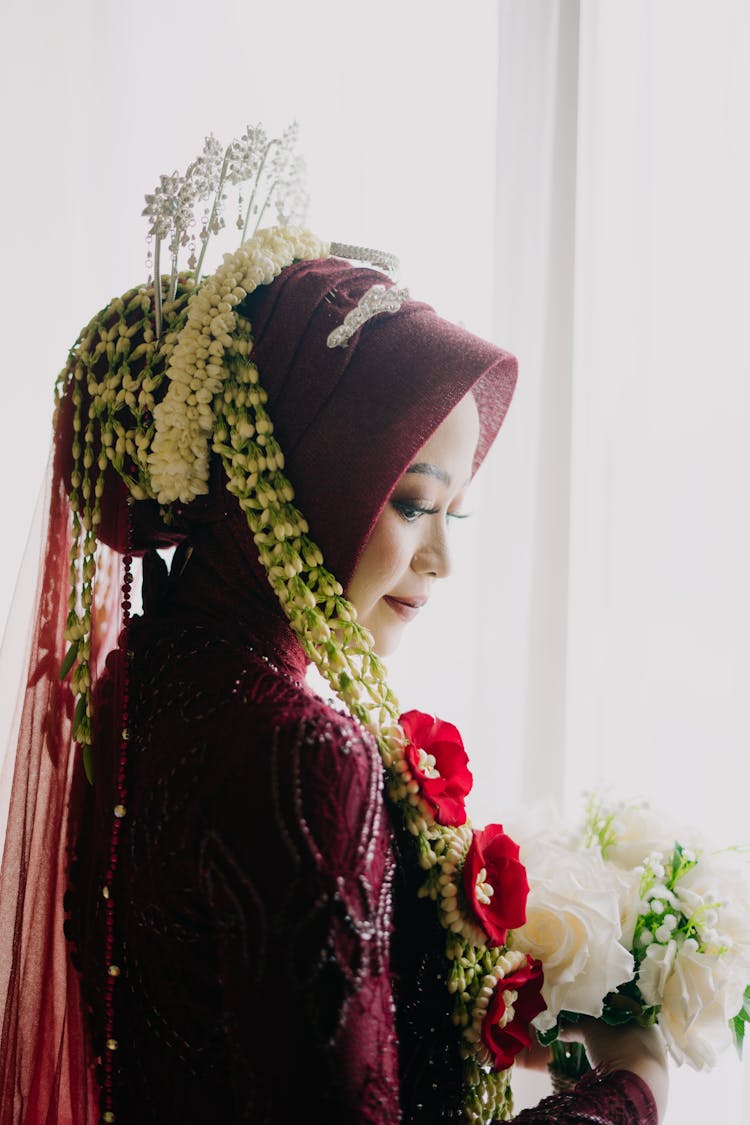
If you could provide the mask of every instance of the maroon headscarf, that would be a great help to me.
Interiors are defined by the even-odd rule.
[[[475,471],[486,454],[506,414],[516,381],[516,358],[440,317],[429,305],[409,299],[395,312],[382,312],[363,324],[344,347],[328,347],[327,338],[374,284],[392,284],[382,273],[331,258],[299,262],[284,270],[274,282],[250,295],[239,309],[250,321],[260,382],[268,394],[267,409],[285,459],[285,473],[295,489],[295,503],[304,516],[330,570],[346,586],[387,498],[420,449],[465,394],[474,393],[480,417],[480,436],[473,466]],[[171,610],[181,616],[209,617],[219,629],[241,631],[250,622],[255,636],[266,637],[278,646],[291,639],[282,610],[265,579],[243,511],[225,486],[225,474],[218,461],[213,464],[209,495],[178,509],[170,532],[186,535],[191,547],[190,563],[171,588]],[[144,527],[146,540],[160,528]]]
[[[297,502],[331,569],[345,585],[391,491],[418,451],[456,405],[470,390],[475,394],[480,416],[480,436],[473,470],[482,462],[507,412],[516,379],[516,360],[503,350],[440,318],[429,305],[407,299],[396,313],[381,313],[365,323],[344,347],[327,347],[327,338],[371,286],[389,282],[382,274],[334,258],[294,264],[271,285],[250,296],[247,304],[260,380],[269,395],[268,410],[286,460],[286,472],[296,491]]]

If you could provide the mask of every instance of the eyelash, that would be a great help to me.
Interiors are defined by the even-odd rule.
[[[408,523],[416,522],[422,515],[433,515],[438,513],[439,509],[432,507],[427,507],[401,500],[392,500],[391,503],[396,512]]]
[[[391,504],[397,512],[406,522],[411,523],[416,522],[420,517],[425,515],[429,516],[438,514],[441,508],[433,507],[430,508],[399,500],[391,500]],[[452,519],[466,519],[469,513],[459,513],[447,512],[447,518]]]

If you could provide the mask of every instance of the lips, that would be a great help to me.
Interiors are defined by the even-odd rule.
[[[403,598],[385,595],[383,600],[387,603],[396,615],[406,622],[412,621],[417,615],[419,611],[427,602],[427,597]]]

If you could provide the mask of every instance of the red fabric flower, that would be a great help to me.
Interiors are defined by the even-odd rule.
[[[520,927],[526,920],[526,904],[529,888],[525,868],[519,859],[519,846],[505,834],[501,825],[489,825],[482,831],[475,831],[465,861],[463,874],[465,894],[470,908],[479,924],[486,933],[491,945],[505,944],[508,929]]]
[[[465,798],[471,790],[473,779],[468,767],[468,760],[459,731],[451,724],[418,711],[411,711],[401,715],[399,721],[409,741],[405,752],[409,768],[423,798],[432,807],[437,822],[446,826],[459,826],[466,822]]]
[[[530,1029],[531,1020],[547,1007],[541,995],[543,976],[541,961],[532,959],[527,956],[526,963],[500,981],[492,995],[481,1028],[481,1039],[491,1055],[493,1068],[503,1071],[512,1065],[515,1057],[520,1051],[531,1046],[532,1040]],[[507,1008],[503,994],[509,991],[517,992],[517,996],[512,1005],[514,1012],[513,1018],[502,1028],[500,1024],[506,1014]]]

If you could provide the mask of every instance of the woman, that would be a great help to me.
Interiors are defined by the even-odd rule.
[[[83,333],[61,380],[56,477],[72,496],[73,594],[69,600],[57,543],[48,553],[46,595],[31,678],[35,702],[24,723],[28,751],[45,739],[57,793],[68,785],[61,736],[73,706],[64,686],[56,689],[58,723],[39,716],[39,684],[50,684],[50,658],[65,631],[80,757],[74,766],[69,864],[24,846],[15,881],[31,883],[34,864],[69,884],[67,931],[78,976],[64,972],[54,935],[42,942],[26,904],[15,912],[16,952],[4,1027],[4,1121],[293,1121],[420,1122],[508,1116],[507,1066],[529,1040],[528,1021],[541,1008],[539,966],[506,950],[507,929],[522,921],[523,871],[501,830],[472,836],[462,806],[470,781],[457,731],[398,712],[378,657],[391,651],[450,566],[446,528],[504,419],[515,381],[515,360],[392,289],[386,276],[332,257],[314,237],[293,229],[259,233],[191,297],[188,287],[164,306],[161,340],[156,340],[151,296],[136,291],[109,305]],[[656,1121],[665,1067],[650,1038],[636,1031],[613,1040],[595,1028],[585,1035],[598,1070],[574,1092],[520,1115],[518,1121]],[[97,613],[95,543],[107,542],[125,557],[122,636],[99,675],[117,597],[110,584]],[[154,552],[145,554],[143,616],[130,619],[130,554],[177,543],[169,573]],[[509,883],[492,887],[485,866],[471,887],[459,881],[481,843],[489,855],[500,840]],[[40,790],[39,770],[15,781],[11,827]],[[332,706],[306,687],[305,672],[315,661],[347,707]],[[44,1057],[35,1059],[24,1014],[34,1008],[48,1036]],[[56,798],[44,823],[65,832],[65,802]],[[57,488],[50,543],[65,522]]]

